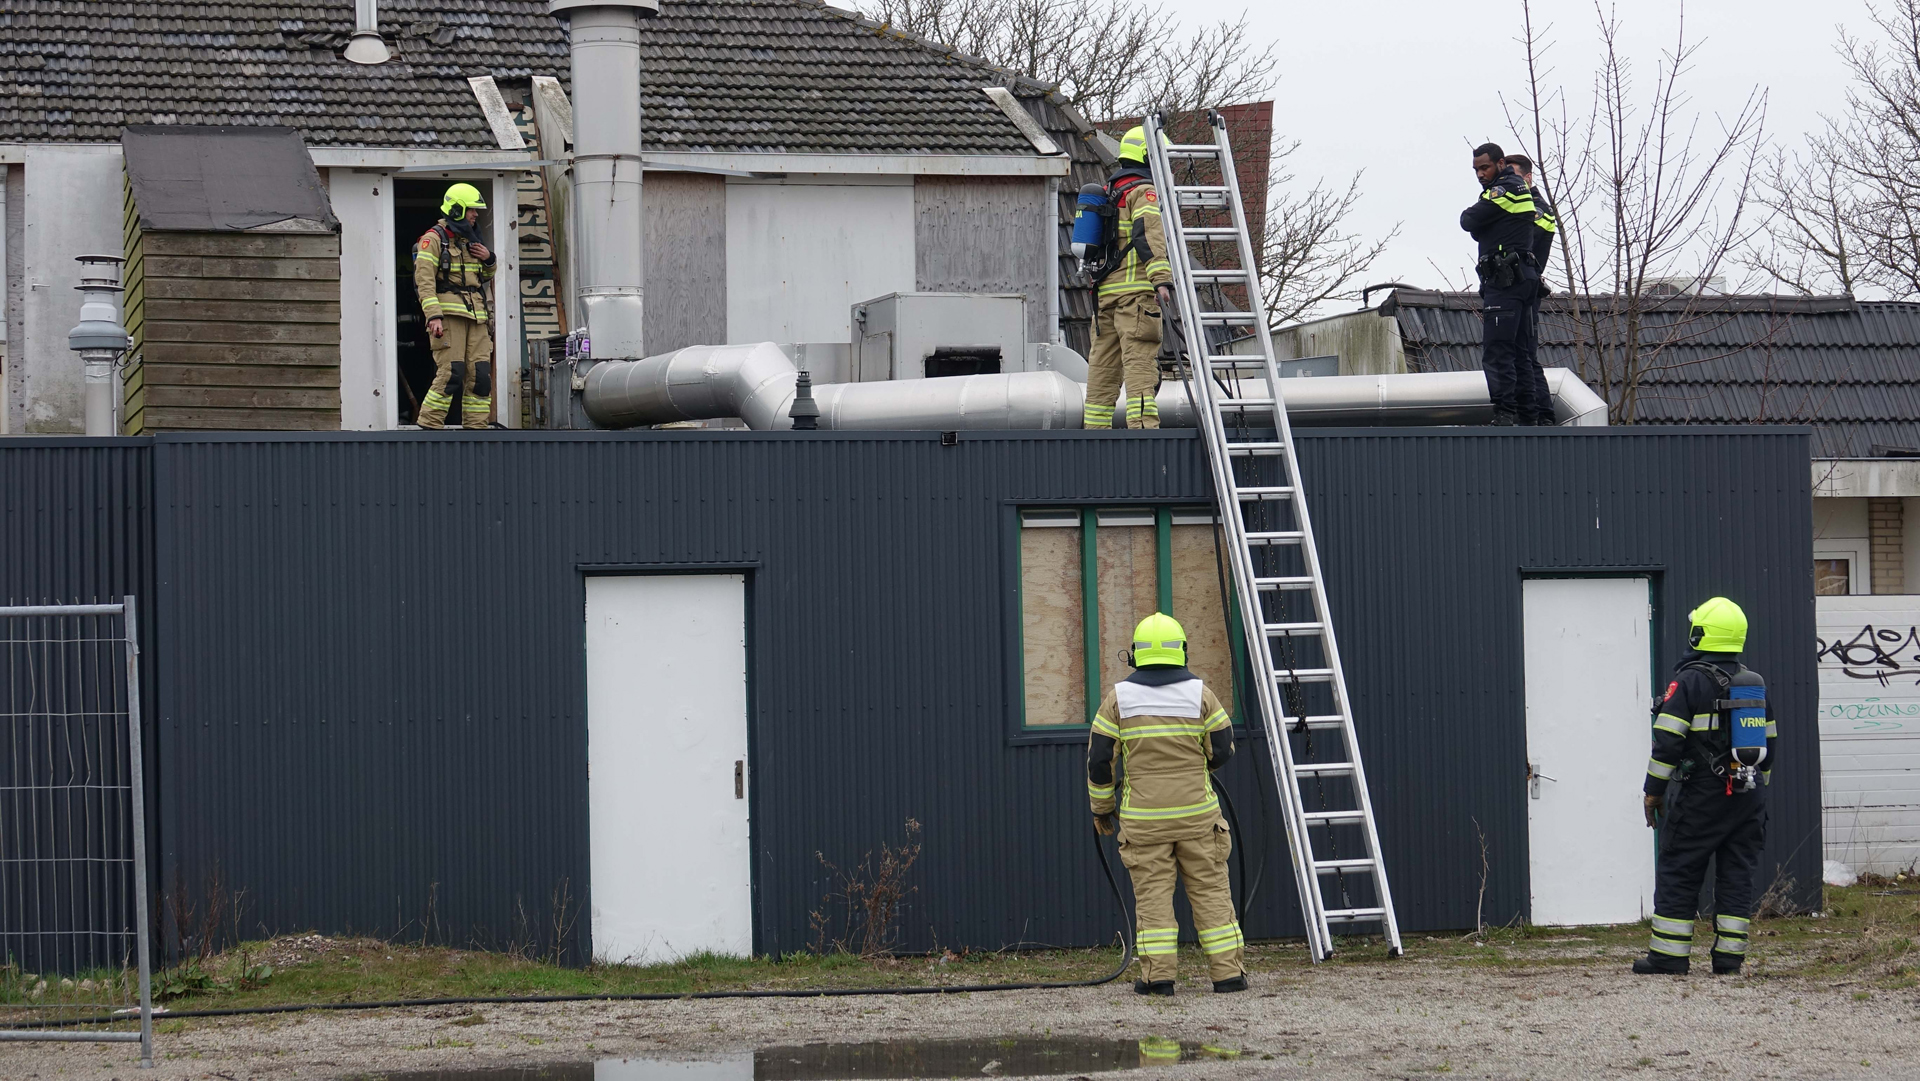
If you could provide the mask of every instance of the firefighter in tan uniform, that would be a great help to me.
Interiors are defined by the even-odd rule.
[[[1123,136],[1118,153],[1122,166],[1108,181],[1109,196],[1115,207],[1118,245],[1125,257],[1097,285],[1097,309],[1083,417],[1083,428],[1111,428],[1124,375],[1126,394],[1125,415],[1127,428],[1159,428],[1156,394],[1159,383],[1157,356],[1160,347],[1162,306],[1172,301],[1171,274],[1157,193],[1146,161],[1147,141],[1144,127],[1134,127]]]
[[[421,428],[443,429],[456,386],[462,393],[462,427],[482,430],[490,425],[492,405],[492,342],[487,303],[488,290],[496,270],[496,257],[480,240],[475,227],[480,211],[487,208],[476,188],[468,183],[457,183],[448,188],[442,207],[444,217],[419,239],[414,250],[414,281],[431,340],[436,373],[416,419]]]
[[[1107,693],[1093,721],[1088,758],[1089,793],[1097,831],[1111,835],[1118,814],[1121,858],[1132,878],[1136,911],[1136,951],[1143,971],[1133,987],[1140,994],[1173,995],[1179,931],[1172,906],[1176,878],[1183,880],[1216,993],[1246,990],[1242,937],[1231,899],[1227,862],[1232,842],[1208,776],[1233,754],[1232,721],[1213,693],[1185,667],[1184,630],[1172,617],[1156,612],[1136,626],[1131,659],[1137,670]],[[1116,781],[1116,757],[1123,777]]]

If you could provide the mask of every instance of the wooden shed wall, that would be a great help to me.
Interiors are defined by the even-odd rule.
[[[915,288],[924,292],[1025,293],[1028,342],[1051,341],[1048,323],[1047,266],[1050,222],[1045,180],[1010,178],[919,176],[915,182]]]
[[[141,230],[130,197],[127,208],[127,325],[136,338],[124,382],[123,430],[129,433],[186,430],[337,430],[340,426],[340,239],[334,233],[181,233]]]

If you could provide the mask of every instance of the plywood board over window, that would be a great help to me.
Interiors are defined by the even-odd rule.
[[[1123,657],[1133,644],[1132,632],[1139,621],[1158,610],[1158,559],[1154,511],[1102,511],[1098,513],[1096,536],[1100,630],[1098,653],[1102,686],[1124,677],[1130,670]]]
[[[1050,514],[1043,512],[1024,515],[1020,538],[1020,582],[1025,724],[1032,727],[1086,724],[1087,715],[1084,645],[1082,562],[1083,535],[1078,511]]]
[[[1171,530],[1171,566],[1173,611],[1188,636],[1188,668],[1211,688],[1223,703],[1234,703],[1232,629],[1221,606],[1220,566],[1216,562],[1215,534],[1211,514],[1185,514],[1174,512]]]

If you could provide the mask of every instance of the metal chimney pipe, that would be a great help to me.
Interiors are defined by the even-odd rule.
[[[346,60],[360,64],[371,65],[383,63],[390,59],[391,52],[378,31],[377,0],[355,0],[355,30],[343,54]]]
[[[126,260],[116,255],[79,255],[81,282],[76,288],[83,294],[79,323],[69,333],[69,348],[79,354],[84,366],[84,400],[85,434],[89,436],[111,436],[116,434],[113,362],[131,346],[128,332],[120,320],[117,296],[123,290],[119,280],[119,265]]]
[[[590,361],[643,358],[643,246],[639,21],[658,14],[659,0],[549,0],[549,14],[569,21],[574,119],[573,194],[574,234],[578,250],[578,288]]]

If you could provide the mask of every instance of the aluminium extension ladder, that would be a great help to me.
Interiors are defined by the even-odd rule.
[[[1249,665],[1258,677],[1258,700],[1281,803],[1310,952],[1316,962],[1332,955],[1334,926],[1378,925],[1395,956],[1402,948],[1374,820],[1289,425],[1281,400],[1281,387],[1228,133],[1219,113],[1209,112],[1212,144],[1164,145],[1159,116],[1145,119],[1146,133],[1179,310],[1185,313],[1183,351],[1199,365],[1182,371],[1208,451]],[[1246,354],[1225,354],[1225,345],[1238,327],[1257,348]],[[1214,259],[1216,240],[1226,246],[1229,259]],[[1306,789],[1313,788],[1317,810],[1307,809]],[[1205,266],[1194,266],[1196,245],[1202,247]],[[1185,183],[1175,171],[1176,162],[1186,166]]]

